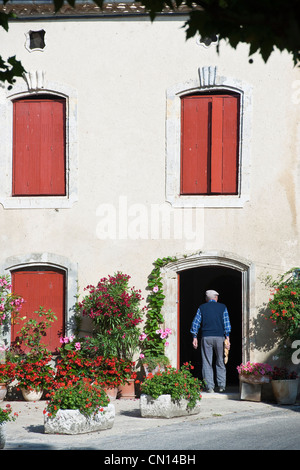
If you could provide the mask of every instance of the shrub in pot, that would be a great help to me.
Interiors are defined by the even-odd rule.
[[[46,433],[70,434],[74,434],[86,432],[97,431],[110,428],[113,425],[115,413],[114,406],[109,403],[110,401],[107,395],[101,386],[96,382],[92,382],[88,379],[83,379],[76,383],[70,383],[63,387],[59,388],[48,395],[49,401],[44,412],[44,424]]]
[[[165,371],[154,374],[156,375],[150,374],[141,385],[142,396],[141,397],[141,412],[142,416],[147,416],[148,411],[143,409],[143,405],[146,408],[151,401],[159,399],[163,396],[168,395],[170,407],[171,405],[176,403],[182,407],[182,414],[184,414],[188,411],[193,411],[199,403],[201,399],[201,392],[203,389],[203,383],[192,375],[191,370],[194,367],[187,363],[185,363],[179,370],[170,366],[167,367]],[[180,411],[176,411],[176,416],[179,416]],[[148,398],[145,402],[144,398],[145,394]],[[169,417],[167,412],[163,417]],[[149,414],[151,416],[151,410]]]
[[[12,362],[8,361],[7,361],[3,363],[0,363],[0,402],[3,401],[7,393],[7,388],[10,383],[14,380],[15,376],[15,372],[16,364]]]
[[[87,286],[85,290],[90,292],[79,304],[83,314],[90,317],[93,322],[93,337],[98,348],[98,353],[106,357],[113,356],[124,359],[131,360],[137,350],[139,343],[139,336],[140,332],[138,326],[142,321],[143,311],[140,307],[141,297],[140,291],[133,288],[129,288],[129,276],[119,272],[116,275],[101,279],[96,286]]]
[[[170,363],[170,362],[166,355],[151,356],[149,355],[150,356],[145,356],[141,358],[141,362],[143,366],[145,372],[146,378],[150,373],[155,374],[165,370],[168,365],[169,367]]]
[[[144,309],[140,305],[142,299],[140,291],[129,287],[130,276],[119,272],[110,277],[101,279],[96,286],[88,285],[85,290],[89,292],[78,305],[84,316],[88,316],[93,321],[93,335],[89,340],[91,348],[97,350],[97,354],[107,358],[111,358],[115,357],[126,362],[131,365],[132,369],[129,375],[124,368],[124,374],[120,375],[121,381],[119,385],[128,384],[135,375],[133,358],[138,349],[140,332],[139,325],[143,320]]]
[[[17,413],[12,414],[12,409],[10,404],[8,404],[3,408],[0,407],[0,449],[4,449],[6,442],[6,423],[9,421],[15,421],[15,420],[18,415]]]
[[[268,283],[271,287],[270,298],[268,304],[269,311],[266,315],[266,318],[271,320],[274,329],[278,336],[279,341],[278,346],[281,356],[285,357],[286,360],[291,358],[293,351],[293,343],[299,339],[300,335],[300,268],[293,268],[281,276],[276,280],[269,280]]]
[[[11,360],[16,363],[15,372],[15,377],[18,381],[18,385],[21,389],[25,400],[33,400],[41,398],[43,391],[48,389],[52,384],[55,373],[51,365],[52,355],[41,341],[46,334],[46,330],[52,326],[52,324],[57,318],[55,314],[50,310],[46,311],[41,306],[38,312],[34,312],[39,319],[33,318],[25,321],[16,339],[13,347],[10,352]],[[32,397],[29,392],[34,392],[38,393]]]
[[[269,383],[272,377],[273,367],[266,363],[261,363],[248,361],[244,365],[243,363],[236,367],[239,374],[239,378],[240,382],[243,382],[252,384],[256,384]]]
[[[59,356],[56,363],[55,387],[63,386],[67,383],[76,383],[84,378],[96,381],[105,388],[116,388],[122,383],[132,377],[132,369],[135,363],[115,357],[105,357],[99,354],[98,347],[93,345],[89,338],[81,338],[75,339],[75,336],[61,338],[62,345],[59,349]]]

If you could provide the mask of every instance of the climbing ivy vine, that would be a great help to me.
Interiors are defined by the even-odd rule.
[[[154,267],[148,278],[148,287],[150,293],[147,299],[148,307],[144,329],[143,340],[143,354],[147,357],[155,357],[164,356],[165,352],[165,345],[167,337],[170,332],[167,328],[163,331],[161,327],[164,322],[163,314],[161,313],[165,297],[163,290],[163,284],[161,274],[161,269],[169,263],[178,260],[174,257],[167,257],[165,258],[159,258],[153,263]]]

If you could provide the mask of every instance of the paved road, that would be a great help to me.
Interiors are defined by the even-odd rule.
[[[259,413],[239,415],[233,415],[205,420],[204,422],[198,421],[187,422],[175,425],[164,426],[128,436],[122,436],[111,438],[105,438],[101,443],[101,448],[108,450],[119,449],[124,450],[128,449],[161,450],[176,450],[180,449],[185,451],[200,450],[300,450],[300,412],[290,410],[286,411],[279,410],[268,413]]]
[[[141,418],[139,408],[139,400],[115,400],[116,416],[114,426],[111,430],[73,436],[51,435],[44,434],[43,417],[44,402],[29,403],[25,402],[11,402],[12,408],[20,413],[16,422],[7,423],[7,441],[5,450],[103,450],[105,455],[111,456],[115,450],[119,452],[138,451],[181,451],[190,452],[200,450],[262,450],[300,450],[300,406],[278,406],[271,403],[241,401],[237,394],[219,395],[203,394],[200,414],[186,417],[168,419]]]

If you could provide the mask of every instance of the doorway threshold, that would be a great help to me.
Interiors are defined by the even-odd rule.
[[[239,387],[238,385],[236,386],[228,386],[225,391],[226,392],[219,393],[217,390],[211,393],[203,391],[202,396],[206,398],[230,400],[234,400],[239,399],[240,395],[239,391]]]

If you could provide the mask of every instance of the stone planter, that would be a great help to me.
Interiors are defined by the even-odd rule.
[[[28,390],[24,388],[21,388],[21,390],[23,397],[25,401],[39,401],[41,398],[43,394],[43,390]]]
[[[246,375],[240,374],[239,377],[240,382],[244,383],[255,384],[262,384],[269,383],[270,381],[270,377],[266,375]]]
[[[239,374],[239,380],[240,400],[253,401],[257,402],[261,401],[262,385],[270,383],[270,377],[263,375],[247,375]]]
[[[170,394],[161,395],[156,399],[148,395],[142,394],[140,398],[140,411],[142,417],[153,418],[170,418],[191,415],[198,414],[200,411],[200,401],[197,402],[194,408],[190,409],[187,405],[188,405],[188,400],[182,399],[178,402],[172,400]]]
[[[0,449],[4,449],[6,442],[6,422],[2,422],[4,423],[0,423]]]
[[[272,384],[273,393],[276,401],[278,404],[287,405],[293,404],[296,402],[298,387],[298,379],[292,380],[272,380],[271,384]]]
[[[115,406],[109,403],[108,406],[103,408],[103,411],[96,414],[90,417],[87,417],[81,414],[79,410],[59,410],[55,417],[49,417],[46,413],[44,416],[44,432],[47,434],[70,434],[68,435],[87,433],[109,429],[113,427],[115,416]]]

